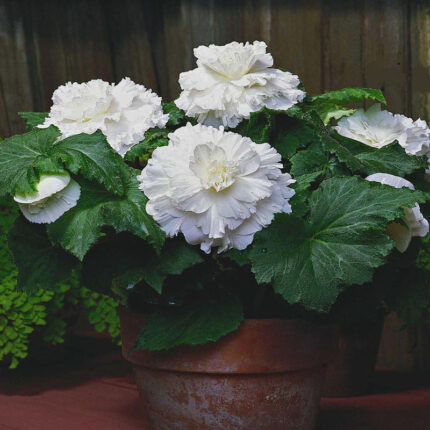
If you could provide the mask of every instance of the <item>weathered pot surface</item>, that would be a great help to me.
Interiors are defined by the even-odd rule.
[[[364,395],[368,393],[374,372],[381,335],[384,318],[382,315],[374,321],[358,323],[351,325],[334,325],[333,330],[334,345],[333,354],[328,363],[323,392],[323,397],[347,397]]]
[[[145,321],[145,316],[128,312],[123,309],[121,313],[121,328],[123,343],[123,356],[132,362],[139,391],[146,430],[247,430],[305,430],[314,429],[325,371],[324,365],[327,355],[328,335],[326,329],[301,320],[263,319],[246,319],[237,331],[209,344],[199,347],[180,346],[167,351],[135,351],[129,355],[128,350],[135,340]]]

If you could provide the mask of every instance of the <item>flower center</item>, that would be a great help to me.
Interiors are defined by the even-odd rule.
[[[101,103],[97,103],[95,107],[87,112],[85,118],[81,121],[85,123],[101,117],[106,115],[110,112],[111,106],[110,100],[109,102]]]
[[[235,182],[235,178],[239,171],[239,169],[236,163],[227,159],[227,157],[223,149],[219,147],[204,144],[196,147],[190,163],[190,168],[201,181],[203,188],[207,189],[211,189],[217,192],[224,190],[229,187]]]
[[[28,210],[31,214],[37,214],[39,213],[47,206],[48,202],[52,197],[53,196],[50,196],[43,199],[38,201],[39,202],[32,203],[27,206]]]
[[[227,188],[233,184],[235,180],[234,177],[235,170],[234,167],[226,163],[220,162],[215,160],[211,162],[208,168],[207,175],[207,187],[213,189],[218,192]]]
[[[216,60],[209,61],[205,61],[204,64],[220,75],[229,80],[240,78],[248,73],[254,64],[255,59],[251,52],[244,49],[230,48],[222,52]]]

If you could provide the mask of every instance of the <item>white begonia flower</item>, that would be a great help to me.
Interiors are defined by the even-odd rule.
[[[73,83],[69,82],[59,87],[54,91],[52,99],[53,103],[49,115],[39,128],[44,128],[54,125],[58,127],[64,138],[81,133],[91,134],[100,129],[105,135],[110,146],[122,156],[135,145],[144,139],[144,134],[150,128],[157,127],[164,128],[170,115],[163,113],[161,102],[161,98],[150,90],[141,85],[136,84],[128,78],[124,78],[117,85],[109,83],[99,79],[83,83]]]
[[[425,178],[430,181],[430,129],[425,121],[420,119],[415,121],[403,115],[395,114],[385,110],[381,111],[380,104],[375,104],[365,112],[363,109],[358,110],[351,116],[342,118],[334,128],[338,133],[344,136],[361,142],[367,145],[377,148],[381,148],[391,143],[396,140],[405,150],[408,155],[417,156],[427,155],[429,162],[429,166],[425,172]]]
[[[74,207],[79,199],[80,195],[80,186],[70,177],[68,173],[63,174],[49,175],[43,175],[36,186],[37,192],[27,195],[15,194],[14,199],[18,204],[25,218],[31,222],[40,224],[45,223],[52,223],[62,216],[65,212]]]
[[[412,119],[402,115],[395,115],[401,118],[406,128],[406,139],[399,142],[404,149],[407,154],[412,155],[420,156],[429,154],[430,150],[430,130],[426,122],[426,121],[420,119],[413,121]]]
[[[232,132],[225,132],[223,128],[216,128],[200,125],[193,126],[189,123],[169,135],[169,145],[155,149],[150,160],[138,178],[140,188],[149,199],[145,210],[154,218],[170,238],[182,232],[189,244],[199,244],[204,252],[209,253],[212,247],[218,247],[218,254],[230,248],[245,249],[252,241],[255,233],[271,223],[275,213],[291,212],[289,200],[296,192],[287,186],[295,182],[288,173],[281,173],[281,155],[267,143],[257,144],[248,138]]]
[[[188,116],[197,118],[198,122],[217,127],[221,125],[232,128],[236,127],[242,120],[250,118],[250,113],[258,111],[264,107],[279,110],[285,110],[304,99],[306,93],[297,88],[300,82],[296,75],[273,68],[273,57],[266,51],[267,45],[263,42],[256,41],[252,44],[233,42],[223,46],[212,45],[199,47],[194,49],[194,54],[197,59],[197,68],[180,74],[179,81],[182,91],[179,98],[175,102],[177,106],[185,111]]]
[[[415,156],[422,156],[426,155],[429,163],[429,167],[425,170],[425,174],[424,176],[427,181],[430,181],[430,128],[428,126],[426,121],[419,119],[415,121],[403,115],[399,115],[403,120],[404,123],[407,127],[407,136],[406,141],[401,143],[407,154]]]
[[[405,215],[402,219],[405,224],[395,223],[390,223],[388,227],[388,234],[392,240],[396,242],[396,248],[401,252],[405,252],[411,241],[412,237],[425,237],[429,231],[429,224],[422,214],[419,206],[417,202],[413,208],[404,208]],[[412,183],[400,177],[384,173],[376,173],[367,177],[366,180],[383,184],[398,188],[406,187],[413,190],[414,188]]]
[[[375,148],[381,148],[397,140],[401,146],[405,146],[407,139],[407,130],[410,126],[405,121],[401,115],[395,115],[390,112],[385,110],[381,110],[380,104],[375,104],[366,111],[362,109],[357,110],[354,114],[348,117],[343,117],[334,128],[340,135],[353,139]]]

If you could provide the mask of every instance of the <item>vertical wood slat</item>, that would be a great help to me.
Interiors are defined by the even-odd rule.
[[[430,120],[430,3],[425,0],[416,0],[411,3],[409,15],[410,21],[410,81],[411,113],[414,117],[420,117],[428,121]]]
[[[103,5],[103,18],[106,22],[107,30],[106,36],[110,49],[113,79],[115,82],[119,82],[122,78],[127,77],[136,82],[143,83],[147,87],[159,93],[160,87],[155,67],[152,48],[149,37],[148,26],[142,23],[150,22],[153,17],[151,8],[141,2],[134,0],[121,0],[123,1],[107,2]]]
[[[73,1],[73,7],[67,7],[67,2],[62,0],[56,3],[58,8],[62,8],[62,13],[53,14],[51,2],[29,2],[25,9],[27,30],[32,44],[29,49],[34,55],[33,73],[37,73],[37,86],[42,110],[47,110],[50,105],[50,98],[54,90],[60,85],[70,80],[81,82],[96,78],[112,81],[112,65],[107,30],[103,15],[102,1],[87,2],[83,0]]]
[[[408,4],[402,0],[366,0],[364,4],[363,15],[362,42],[362,81],[366,87],[382,89],[387,100],[387,106],[390,111],[398,113],[409,114],[408,84],[409,80],[408,23]]]
[[[321,72],[323,68],[322,57],[322,42],[321,33],[323,29],[322,15],[323,16],[322,6],[325,2],[318,0],[309,0],[304,8],[302,1],[296,0],[287,2],[278,0],[272,1],[271,28],[271,40],[268,48],[274,58],[276,67],[282,68],[298,75],[310,95],[322,92],[322,85]]]
[[[17,111],[26,110],[31,110],[36,107],[33,102],[33,90],[30,78],[30,72],[28,61],[26,47],[29,42],[26,38],[23,21],[23,16],[21,8],[16,3],[8,2],[0,2],[0,9],[0,110],[0,137],[6,137],[15,132],[23,130],[23,124],[16,114]]]
[[[361,86],[363,81],[362,76],[362,14],[363,2],[354,0],[346,0],[342,2],[342,6],[335,0],[323,1],[323,70],[323,91],[348,87]]]

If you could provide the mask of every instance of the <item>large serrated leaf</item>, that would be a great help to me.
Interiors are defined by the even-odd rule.
[[[169,119],[167,123],[167,127],[174,127],[182,125],[186,125],[187,119],[185,112],[177,107],[174,101],[170,101],[172,102],[162,102],[164,114],[165,113],[169,114]]]
[[[3,141],[0,145],[0,195],[14,194],[18,191],[22,194],[30,194],[36,191],[35,187],[42,174],[52,174],[64,172],[66,169],[73,173],[78,173],[88,179],[97,181],[116,194],[124,194],[124,185],[122,180],[126,167],[121,157],[112,150],[101,132],[97,132],[91,135],[79,134],[57,142],[61,134],[55,126],[43,129],[35,128],[30,132],[22,135],[17,135]]]
[[[85,285],[100,292],[108,292],[113,282],[120,290],[132,288],[142,280],[161,294],[162,289],[165,278],[170,275],[179,275],[186,269],[203,261],[201,254],[198,248],[188,245],[185,241],[177,239],[168,239],[159,254],[156,254],[153,248],[137,237],[127,233],[123,233],[111,238],[103,243],[97,244],[85,257],[83,264],[83,276]]]
[[[77,264],[77,260],[58,246],[53,246],[48,239],[46,233],[45,226],[32,224],[27,221],[21,216],[16,221],[9,234],[9,245],[16,265],[18,269],[18,288],[23,291],[30,293],[40,288],[52,288],[59,282],[67,278],[72,270]]]
[[[146,258],[138,267],[125,271],[122,275],[115,278],[115,281],[120,289],[130,285],[134,285],[143,280],[161,295],[163,286],[164,281],[168,275],[180,275],[186,269],[196,264],[201,263],[203,259],[199,252],[198,248],[190,246],[182,241],[169,239],[165,244],[160,255],[154,253]]]
[[[250,118],[246,125],[246,128],[243,135],[249,137],[253,141],[257,143],[264,143],[269,141],[270,133],[272,125],[274,111],[264,108],[259,111],[251,113]]]
[[[291,304],[300,303],[309,309],[325,312],[333,305],[343,285],[362,284],[370,281],[374,269],[384,263],[386,257],[393,248],[393,243],[385,233],[387,223],[404,215],[403,208],[424,199],[424,194],[404,188],[398,189],[376,183],[370,183],[355,177],[343,178],[333,178],[323,181],[319,189],[313,192],[309,200],[310,213],[307,222],[292,215],[278,215],[271,225],[257,234],[251,253],[252,269],[259,283],[273,282],[275,290],[281,294]]]
[[[405,151],[396,141],[381,148],[375,148],[345,137],[340,135],[334,131],[333,135],[342,146],[346,149],[363,164],[362,170],[364,174],[381,173],[387,173],[398,176],[403,176],[411,174],[420,169],[426,168],[428,164],[427,156],[410,156]]]
[[[23,194],[37,191],[35,187],[40,177],[40,173],[58,173],[64,171],[63,166],[56,159],[51,156],[53,145],[60,135],[59,131],[54,127],[50,127],[46,129],[36,129],[28,133],[21,135],[16,135],[7,139],[0,143],[0,195],[13,194],[18,190]]]
[[[125,194],[121,197],[108,192],[98,184],[81,182],[82,193],[77,205],[66,213],[59,219],[47,228],[50,239],[55,243],[60,243],[63,247],[81,260],[102,234],[102,227],[107,226],[113,227],[117,233],[127,231],[141,238],[146,240],[159,250],[164,242],[164,235],[152,217],[147,214],[145,209],[147,200],[143,192],[138,189],[138,184],[133,173],[129,173],[127,179],[122,178],[125,188]]]
[[[344,116],[348,116],[354,113],[355,109],[346,108],[345,105],[354,102],[361,102],[367,100],[375,100],[385,104],[386,101],[381,91],[376,89],[362,88],[347,88],[339,90],[331,91],[311,97],[309,107],[317,112],[325,124],[328,124],[332,118],[339,119]]]
[[[134,146],[127,152],[125,156],[125,160],[131,162],[135,162],[137,158],[137,160],[141,162],[145,162],[151,157],[152,153],[157,147],[162,146],[166,146],[169,142],[168,138],[169,130],[163,129],[154,128],[149,130],[145,133],[145,139]]]
[[[74,173],[79,173],[86,178],[90,180],[95,180],[104,185],[106,189],[118,194],[123,194],[125,189],[124,184],[122,179],[125,173],[126,167],[121,157],[113,151],[107,142],[105,137],[100,130],[90,135],[83,133],[69,137],[55,144],[53,151],[53,155],[61,159],[68,170]]]
[[[46,118],[48,117],[49,113],[45,112],[18,112],[18,115],[25,120],[27,128],[30,131],[34,128],[41,124],[43,124]]]
[[[375,100],[380,102],[386,104],[386,101],[381,91],[377,89],[363,88],[345,88],[343,89],[331,91],[311,97],[311,102],[328,103],[335,105],[344,105],[353,102],[358,102],[366,100]]]
[[[178,308],[156,311],[148,319],[130,351],[136,350],[159,350],[168,349],[181,344],[200,345],[217,340],[223,336],[237,329],[243,320],[243,310],[241,301],[235,295],[220,297],[218,301],[197,300],[192,304]]]

